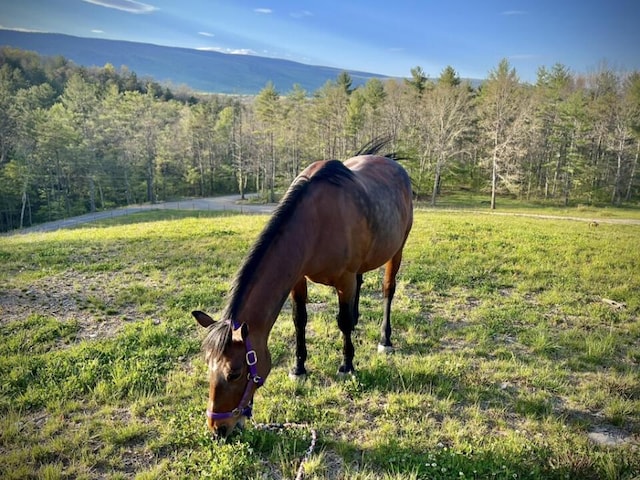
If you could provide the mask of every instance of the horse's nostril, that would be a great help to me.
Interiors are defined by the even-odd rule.
[[[228,427],[224,425],[220,425],[222,426],[217,427],[215,431],[215,432],[218,436],[223,437],[223,438],[227,436],[228,428]]]

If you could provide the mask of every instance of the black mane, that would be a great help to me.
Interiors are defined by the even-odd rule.
[[[310,177],[298,177],[290,187],[271,217],[268,223],[248,253],[233,281],[229,296],[229,300],[220,321],[213,324],[203,342],[203,347],[208,358],[215,358],[221,355],[231,339],[233,321],[236,317],[242,302],[245,301],[244,294],[254,275],[273,241],[278,237],[311,186],[323,182],[328,182],[335,185],[343,185],[353,179],[353,172],[346,167],[339,160],[329,160]]]
[[[339,160],[329,160],[310,177],[299,177],[290,187],[257,240],[247,255],[234,280],[231,290],[228,304],[225,310],[224,319],[232,319],[236,317],[246,289],[261,262],[274,240],[278,237],[311,186],[323,182],[328,182],[335,185],[343,185],[353,179],[353,172],[346,167]]]

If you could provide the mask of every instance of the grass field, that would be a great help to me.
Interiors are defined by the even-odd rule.
[[[608,204],[594,205],[573,203],[569,206],[565,206],[560,200],[544,200],[530,201],[504,196],[497,196],[497,209],[492,211],[490,207],[490,199],[489,194],[481,194],[459,191],[450,191],[437,198],[437,205],[439,209],[446,208],[465,211],[473,211],[487,213],[514,213],[538,215],[543,215],[600,220],[606,220],[629,219],[640,220],[640,208],[636,205],[629,204],[621,207],[615,207]],[[430,198],[422,198],[418,204],[428,208]]]
[[[318,444],[306,467],[307,479],[632,479],[640,476],[640,226],[600,224],[596,229],[583,222],[419,210],[407,245],[392,315],[396,353],[384,357],[375,352],[381,313],[381,272],[367,273],[361,299],[361,318],[355,338],[357,376],[343,381],[335,374],[341,358],[341,338],[335,322],[336,298],[329,287],[310,287],[309,376],[305,383],[295,383],[286,375],[293,362],[294,331],[287,303],[269,338],[274,367],[266,384],[256,395],[255,422],[303,422],[318,431]],[[307,429],[259,430],[251,426],[224,444],[212,440],[205,427],[206,369],[199,347],[203,334],[188,312],[199,307],[213,313],[222,308],[232,276],[268,217],[161,211],[135,215],[72,230],[0,238],[0,479],[293,478],[311,437]]]

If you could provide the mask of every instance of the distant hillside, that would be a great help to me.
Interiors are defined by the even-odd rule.
[[[310,93],[318,89],[329,80],[335,80],[341,69],[308,65],[286,60],[246,55],[234,55],[214,52],[130,42],[76,37],[59,34],[18,32],[9,30],[0,30],[0,46],[9,46],[25,50],[34,51],[43,56],[63,56],[78,65],[102,67],[109,62],[116,68],[126,66],[140,77],[148,76],[161,83],[169,82],[175,85],[184,84],[194,90],[215,93],[242,94],[257,94],[268,81],[272,81],[279,92],[288,93],[296,82]],[[353,87],[362,84],[371,78],[386,78],[382,75],[348,70],[353,80]]]

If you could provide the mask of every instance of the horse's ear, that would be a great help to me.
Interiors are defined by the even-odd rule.
[[[242,324],[239,328],[234,330],[232,334],[232,337],[234,341],[245,341],[248,335],[248,326],[246,323],[242,323]]]
[[[193,311],[192,314],[200,325],[205,328],[207,328],[213,325],[214,321],[210,316],[205,313],[201,311]]]

